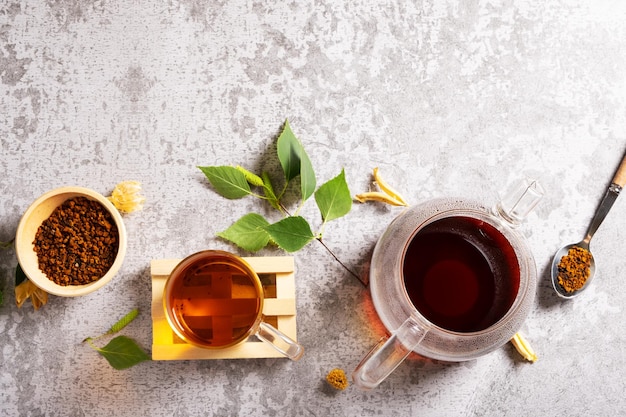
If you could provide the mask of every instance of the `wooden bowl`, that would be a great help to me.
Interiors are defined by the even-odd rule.
[[[26,211],[20,221],[16,232],[15,243],[15,248],[18,261],[26,276],[38,287],[50,294],[69,297],[80,296],[93,292],[110,282],[120,268],[126,253],[127,241],[126,230],[120,213],[109,200],[100,194],[87,188],[77,187],[62,187],[48,192],[37,199]],[[45,275],[39,268],[38,256],[34,249],[35,236],[40,226],[52,213],[58,207],[66,201],[76,197],[82,197],[99,202],[111,215],[118,231],[118,249],[116,257],[112,265],[105,275],[93,282],[82,285],[59,285]]]

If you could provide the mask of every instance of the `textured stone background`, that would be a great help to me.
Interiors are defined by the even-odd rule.
[[[616,415],[626,412],[626,353],[623,243],[626,239],[625,201],[619,199],[592,244],[601,275],[581,298],[563,303],[554,296],[546,278],[552,255],[562,243],[579,240],[624,151],[626,132],[626,3],[620,0],[498,0],[334,1],[68,0],[24,1],[0,0],[0,241],[12,239],[21,214],[38,195],[62,185],[82,185],[108,195],[118,180],[141,180],[148,203],[143,211],[125,217],[130,239],[127,260],[115,281],[97,293],[77,299],[51,297],[49,304],[35,313],[30,305],[17,310],[13,296],[14,251],[0,252],[0,284],[6,295],[0,310],[0,416],[126,416],[353,416]],[[80,341],[106,330],[115,319],[136,306],[143,312],[125,331],[148,349],[151,343],[149,260],[181,256],[212,246],[244,254],[214,236],[246,212],[263,210],[256,200],[225,201],[212,191],[196,165],[240,164],[256,170],[276,167],[271,157],[277,135],[286,117],[305,146],[321,184],[344,169],[353,194],[367,190],[375,166],[414,203],[441,196],[471,196],[495,203],[499,191],[521,176],[538,177],[548,194],[523,228],[535,255],[540,278],[536,305],[522,330],[541,358],[533,365],[523,362],[510,345],[477,360],[454,365],[411,356],[378,390],[331,392],[322,379],[335,366],[351,371],[383,332],[365,290],[315,242],[296,255],[299,338],[308,351],[299,363],[280,359],[260,360],[149,362],[118,373]],[[364,273],[375,241],[399,210],[375,205],[357,205],[348,216],[327,225],[325,241],[348,266]],[[317,222],[314,203],[308,203],[303,214]],[[269,248],[260,255],[282,254]]]

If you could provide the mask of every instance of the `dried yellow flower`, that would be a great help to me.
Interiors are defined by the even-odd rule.
[[[373,191],[362,193],[355,195],[355,199],[360,202],[363,203],[370,201],[380,202],[395,206],[407,206],[408,204],[401,195],[382,179],[378,168],[374,168],[373,173],[374,181],[382,191],[382,192]]]
[[[367,193],[362,193],[355,195],[355,199],[361,203],[364,203],[370,201],[382,202],[390,205],[397,206],[406,206],[406,204],[401,202],[390,196],[384,193],[380,192],[365,192]]]
[[[15,294],[17,307],[21,308],[25,301],[30,298],[32,303],[35,310],[37,310],[42,306],[46,304],[48,300],[48,293],[36,286],[30,281],[30,280],[26,279],[19,284],[19,285],[15,287]]]
[[[117,184],[110,197],[108,198],[119,211],[128,213],[142,209],[146,199],[140,195],[141,187],[141,183],[137,181],[124,181]]]
[[[381,178],[380,173],[378,168],[376,167],[373,171],[374,180],[381,190],[405,207],[408,205],[402,196],[394,189]]]
[[[519,353],[527,360],[533,363],[538,359],[536,354],[530,345],[524,337],[520,333],[516,333],[511,340],[511,342]]]
[[[347,377],[345,373],[342,369],[335,368],[328,373],[326,377],[326,381],[333,387],[339,390],[345,390],[348,386],[348,381]]]

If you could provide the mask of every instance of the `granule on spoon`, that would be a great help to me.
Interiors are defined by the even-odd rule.
[[[557,267],[558,269],[558,283],[566,292],[570,293],[581,289],[585,284],[590,275],[591,257],[591,253],[587,250],[577,246],[575,246],[570,249],[566,255],[562,257]]]
[[[62,286],[87,284],[96,281],[106,274],[112,265],[117,255],[119,238],[117,227],[111,215],[99,202],[83,197],[76,197],[66,201],[54,210],[48,219],[44,221],[37,231],[33,244],[38,257],[39,268],[49,279]]]

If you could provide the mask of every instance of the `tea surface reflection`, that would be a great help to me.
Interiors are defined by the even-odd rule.
[[[506,238],[492,226],[484,222],[473,218],[460,216],[441,219],[426,226],[414,236],[408,246],[403,263],[403,275],[405,288],[412,303],[423,316],[433,324],[446,329],[459,332],[474,332],[488,328],[504,316],[512,304],[519,288],[519,268],[514,250]]]

